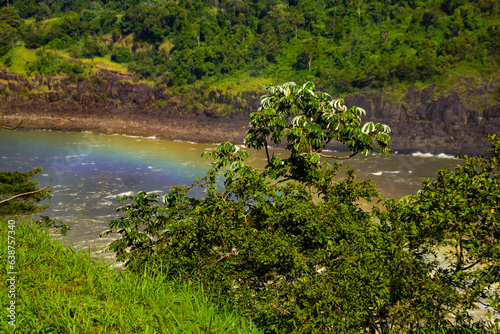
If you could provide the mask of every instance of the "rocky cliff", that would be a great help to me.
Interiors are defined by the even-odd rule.
[[[468,79],[462,78],[451,88],[439,92],[434,85],[421,89],[409,86],[395,102],[390,90],[383,90],[368,92],[361,92],[346,98],[346,104],[360,106],[366,110],[368,118],[375,121],[384,123],[390,126],[392,130],[392,148],[400,153],[421,152],[477,155],[488,153],[490,143],[485,138],[487,133],[495,133],[500,134],[500,104],[497,97],[494,101],[491,96],[498,97],[499,89],[499,82],[481,79]]]
[[[250,112],[257,110],[261,92],[251,92],[232,94],[208,89],[198,88],[196,92],[174,92],[162,86],[157,87],[144,83],[133,83],[133,76],[101,70],[88,77],[26,77],[14,74],[2,69],[0,73],[0,108],[6,111],[6,124],[22,118],[24,129],[44,128],[67,131],[88,130],[105,133],[118,133],[160,137],[171,139],[205,142],[219,142],[225,140],[241,143],[247,127]],[[420,89],[412,87],[396,93],[392,90],[362,91],[346,98],[346,106],[357,105],[367,110],[367,119],[387,124],[391,127],[393,141],[391,147],[399,153],[421,152],[459,154],[474,154],[487,153],[489,144],[485,139],[486,133],[500,133],[500,103],[490,97],[498,95],[498,81],[479,79],[472,82],[465,80],[455,87],[439,92],[435,86]]]

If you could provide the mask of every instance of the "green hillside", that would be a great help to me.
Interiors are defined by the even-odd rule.
[[[32,0],[12,0],[0,4],[0,57],[2,65],[17,73],[49,75],[63,74],[73,76],[84,75],[97,67],[134,72],[137,79],[177,87],[203,82],[219,87],[235,81],[245,90],[263,82],[312,81],[331,92],[342,95],[367,87],[378,88],[401,84],[453,84],[448,78],[464,74],[470,77],[486,77],[492,73],[498,73],[500,32],[499,5],[495,0],[375,1],[363,0],[283,1],[268,0],[254,1],[170,1],[162,0],[78,1],[56,0],[48,2]]]

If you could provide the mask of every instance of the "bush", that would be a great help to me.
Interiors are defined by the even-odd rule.
[[[134,199],[135,203],[122,208],[127,218],[109,223],[111,227],[129,228],[126,236],[111,246],[119,255],[118,259],[127,260],[129,269],[140,273],[146,263],[149,268],[169,268],[170,277],[180,277],[186,280],[199,280],[210,297],[234,305],[242,315],[252,316],[255,323],[267,332],[278,333],[306,332],[311,333],[340,332],[357,332],[365,328],[382,329],[389,323],[396,326],[407,326],[422,319],[437,320],[431,316],[434,306],[415,297],[433,291],[434,296],[445,296],[445,292],[427,277],[427,266],[406,252],[398,234],[386,234],[353,202],[357,197],[377,194],[370,183],[358,182],[350,169],[348,180],[338,183],[323,203],[315,205],[305,188],[292,184],[284,186],[272,185],[250,168],[243,168],[240,177],[229,185],[223,193],[214,191],[215,184],[209,181],[207,198],[199,201],[186,196],[187,189],[176,189],[165,197],[166,208],[155,207],[157,195],[141,193]],[[141,235],[132,221],[145,224],[147,234],[159,236],[155,243]],[[132,237],[136,239],[129,254],[122,251],[131,243],[124,243]]]
[[[30,72],[36,72],[43,76],[53,75],[58,73],[60,70],[61,58],[56,54],[52,52],[48,52],[43,50],[39,50],[35,53],[37,57],[35,62],[27,67]]]
[[[44,37],[45,37],[43,32],[37,32],[33,30],[29,30],[23,33],[23,40],[25,44],[26,48],[32,49],[36,49],[42,46],[44,41]]]
[[[72,58],[81,58],[83,55],[82,49],[79,46],[75,45],[70,45],[68,48],[68,52]]]
[[[435,181],[428,179],[424,180],[423,187],[416,196],[408,196],[398,201],[392,200],[386,201],[387,210],[378,213],[381,223],[389,229],[400,229],[404,231],[409,251],[415,254],[426,254],[433,259],[439,250],[445,253],[445,267],[436,266],[435,271],[440,280],[453,288],[445,301],[458,319],[467,319],[469,310],[476,309],[478,303],[491,307],[497,312],[500,312],[500,293],[496,287],[500,282],[500,139],[495,135],[488,135],[492,142],[491,157],[487,158],[480,156],[471,158],[465,157],[465,166],[458,166],[454,171],[440,170]]]
[[[64,73],[68,75],[81,74],[85,73],[85,65],[81,64],[82,63],[67,61],[63,61],[60,65],[60,72]]]
[[[104,57],[107,53],[107,49],[103,44],[95,42],[90,40],[86,40],[82,48],[82,56],[86,58],[100,57]]]
[[[65,47],[64,42],[59,38],[55,38],[48,43],[48,47],[51,49],[58,50],[63,50]]]
[[[205,177],[186,187],[174,187],[164,198],[162,207],[159,195],[140,192],[136,197],[128,196],[121,199],[133,202],[117,209],[125,214],[119,219],[111,221],[105,235],[115,230],[122,235],[109,246],[131,271],[141,273],[146,266],[153,270],[167,269],[169,278],[199,281],[208,295],[222,304],[231,304],[243,315],[248,316],[267,333],[345,333],[374,332],[385,333],[416,332],[439,328],[456,329],[471,323],[463,311],[472,309],[480,296],[493,299],[491,306],[496,307],[497,292],[486,290],[498,281],[499,236],[498,213],[499,194],[498,167],[500,141],[495,142],[491,160],[468,164],[470,173],[477,172],[480,177],[464,179],[470,184],[461,199],[453,189],[460,189],[462,174],[444,180],[424,189],[416,200],[387,201],[388,211],[375,210],[379,223],[372,213],[362,211],[357,203],[361,198],[368,201],[379,196],[372,181],[358,181],[352,169],[346,167],[347,179],[340,181],[333,179],[342,165],[321,162],[323,148],[333,139],[347,144],[353,153],[370,153],[376,139],[382,153],[388,153],[389,131],[387,126],[370,122],[361,126],[362,109],[354,107],[348,110],[342,102],[316,90],[310,82],[300,87],[290,83],[280,86],[267,86],[258,111],[251,114],[250,128],[245,139],[247,146],[266,150],[268,163],[262,173],[245,164],[246,152],[227,142],[221,143],[216,151],[204,153],[216,160]],[[435,245],[447,245],[453,226],[459,226],[464,211],[472,217],[464,222],[461,231],[464,248],[458,266],[443,269],[441,263],[432,260]],[[268,155],[268,141],[278,144],[285,140],[291,157],[281,159]],[[200,200],[187,195],[195,187],[206,189],[206,197]],[[217,191],[220,170],[224,170],[224,191]],[[471,264],[480,266],[472,275],[461,275],[471,268]],[[483,229],[477,229],[479,219],[485,220]],[[450,324],[449,317],[455,315],[455,324]],[[446,190],[446,199],[441,196],[441,189]]]
[[[132,55],[130,51],[127,47],[119,46],[114,48],[111,54],[111,60],[118,63],[128,63],[133,60],[132,59]]]

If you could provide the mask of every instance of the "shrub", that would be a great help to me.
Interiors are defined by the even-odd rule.
[[[133,60],[132,59],[132,55],[130,51],[127,47],[120,46],[116,46],[113,50],[111,54],[111,60],[118,63],[128,63]]]
[[[459,187],[461,175],[454,184],[444,180],[422,190],[427,200],[415,207],[423,195],[413,200],[387,201],[388,211],[375,210],[379,223],[371,213],[362,211],[356,201],[362,198],[368,201],[379,196],[372,181],[358,181],[352,169],[346,167],[347,179],[339,181],[333,179],[342,165],[321,162],[325,145],[333,139],[347,144],[353,153],[370,153],[376,139],[381,152],[388,153],[389,129],[384,125],[369,122],[361,126],[362,109],[354,107],[347,111],[343,103],[315,90],[314,85],[308,83],[299,87],[291,83],[280,86],[267,86],[258,111],[251,114],[250,128],[245,139],[247,146],[266,150],[268,164],[263,172],[244,164],[248,153],[227,142],[221,143],[216,151],[204,153],[216,160],[205,177],[186,187],[173,187],[160,204],[160,195],[143,193],[119,199],[133,202],[119,208],[124,214],[120,219],[111,221],[105,235],[115,230],[122,235],[109,246],[131,271],[141,273],[146,266],[153,270],[167,270],[168,277],[199,282],[210,297],[222,304],[231,304],[243,315],[248,316],[267,333],[377,332],[382,333],[417,332],[438,328],[456,329],[469,322],[462,311],[471,309],[480,296],[498,297],[487,295],[487,288],[498,281],[498,233],[498,159],[500,143],[495,143],[490,162],[469,165],[488,186],[477,192],[485,194],[476,198],[470,188],[464,189],[466,197],[458,202],[454,215],[439,216],[456,198],[452,196],[442,202],[427,201],[440,198],[440,188]],[[471,260],[445,270],[432,257],[434,243],[445,245],[450,235],[450,216],[457,220],[464,211],[473,215],[463,226],[463,244]],[[279,159],[267,153],[268,140],[277,144],[285,140],[291,157]],[[195,187],[206,189],[206,197],[202,199],[190,197],[187,192]],[[473,216],[475,205],[468,207],[468,196],[485,203],[484,208]],[[456,267],[463,273],[475,263],[484,265],[471,276],[457,274]],[[477,219],[484,219],[495,226],[490,235],[489,225],[477,232]],[[219,174],[223,170],[225,190],[217,191]],[[447,319],[455,314],[456,327]],[[430,217],[438,217],[434,224]]]
[[[37,57],[35,62],[27,67],[30,72],[36,72],[43,76],[52,75],[57,74],[60,70],[61,58],[56,54],[52,52],[48,52],[43,50],[39,50],[35,53]]]
[[[500,295],[497,286],[500,282],[500,139],[495,135],[488,135],[492,142],[491,157],[487,158],[480,156],[471,158],[465,157],[465,166],[458,166],[454,171],[442,170],[438,172],[436,180],[426,179],[423,183],[423,188],[414,196],[408,196],[398,201],[386,200],[387,210],[378,213],[381,223],[388,229],[400,229],[404,232],[409,252],[416,254],[426,254],[432,258],[436,257],[438,251],[445,253],[445,261],[449,265],[442,267],[436,266],[434,275],[453,288],[445,301],[458,319],[469,318],[468,311],[477,308],[477,304],[485,304],[500,313]]]
[[[82,56],[86,58],[100,57],[104,57],[107,53],[107,49],[106,48],[103,44],[95,42],[90,40],[86,40],[82,48]]]

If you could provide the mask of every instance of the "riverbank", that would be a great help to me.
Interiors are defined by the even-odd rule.
[[[2,269],[1,278],[3,283],[0,288],[0,297],[2,308],[11,306],[8,315],[4,310],[0,324],[0,332],[13,333],[124,333],[260,333],[247,320],[238,317],[227,309],[219,310],[204,297],[202,292],[193,284],[166,281],[162,275],[153,276],[149,274],[137,276],[125,271],[109,270],[109,264],[93,260],[87,255],[71,249],[66,249],[59,241],[55,240],[44,230],[25,220],[12,220],[8,222],[2,218],[0,234],[0,258],[3,264],[7,263],[7,254],[14,257],[8,259],[13,262],[12,273],[7,275]],[[13,233],[8,234],[8,226],[12,226]],[[6,253],[9,240],[9,249],[10,253]]]
[[[133,81],[130,75],[105,70],[101,70],[87,77],[26,77],[1,69],[0,74],[0,111],[6,111],[8,124],[24,119],[21,129],[47,129],[65,131],[91,131],[96,133],[136,135],[202,143],[213,143],[225,141],[241,144],[249,123],[251,113],[258,110],[262,93],[259,89],[226,91],[203,84],[177,89]],[[462,154],[475,155],[488,153],[489,145],[485,134],[500,132],[500,103],[492,98],[499,81],[495,78],[472,81],[465,78],[456,81],[458,86],[443,91],[434,85],[426,87],[399,87],[371,90],[366,89],[345,97],[346,107],[358,106],[366,110],[367,114],[363,121],[371,121],[386,124],[392,129],[390,147],[402,155],[418,152],[435,154],[444,153],[454,155]],[[342,150],[342,146],[331,145],[332,149]]]
[[[50,130],[66,132],[79,132],[88,131],[98,134],[117,134],[147,137],[153,137],[170,140],[189,141],[204,144],[219,143],[223,141],[230,141],[236,144],[243,144],[243,138],[248,128],[248,120],[246,125],[242,122],[235,122],[230,119],[215,121],[205,118],[197,118],[182,116],[171,119],[161,118],[153,119],[144,115],[124,115],[124,117],[91,116],[83,117],[64,115],[36,114],[16,111],[5,114],[4,121],[4,126],[13,126],[23,120],[19,130]]]

